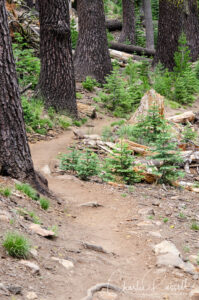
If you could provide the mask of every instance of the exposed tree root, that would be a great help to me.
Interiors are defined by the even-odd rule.
[[[101,291],[103,289],[107,289],[107,291],[111,290],[121,293],[122,291],[122,289],[118,287],[108,283],[99,283],[87,290],[87,296],[81,299],[82,300],[92,300],[95,293]]]

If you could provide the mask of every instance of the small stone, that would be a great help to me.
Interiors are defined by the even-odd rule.
[[[10,285],[11,286],[7,286],[7,288],[11,293],[15,295],[20,294],[21,294],[22,290],[22,287],[18,286]]]
[[[161,202],[158,200],[154,201],[153,201],[152,205],[155,206],[159,206]]]
[[[139,227],[152,226],[153,226],[152,222],[150,221],[142,221],[144,222],[140,222],[136,225]]]
[[[37,294],[34,292],[30,292],[26,295],[26,299],[31,300],[33,300],[38,299]]]
[[[68,260],[58,258],[54,257],[53,257],[50,259],[57,261],[61,264],[67,269],[68,269],[68,270],[73,268],[74,266],[73,262],[72,262]]]
[[[55,233],[53,231],[44,229],[38,224],[31,224],[29,228],[34,232],[39,235],[45,237],[55,237]]]
[[[198,274],[194,274],[192,278],[194,279],[192,280],[198,280],[199,279],[199,275]]]
[[[30,251],[31,254],[34,258],[38,256],[38,251],[37,250],[32,248]]]
[[[154,246],[154,250],[156,255],[162,254],[171,253],[175,255],[179,255],[180,253],[179,251],[173,243],[169,241],[165,240],[161,242],[161,243]]]
[[[40,269],[39,266],[34,263],[33,263],[29,261],[24,260],[20,260],[20,263],[31,269],[34,275],[35,274],[40,273]]]
[[[49,175],[51,174],[51,171],[49,166],[47,165],[46,165],[40,170],[42,170],[44,174]]]
[[[155,237],[160,238],[162,237],[160,233],[158,232],[154,232],[150,231],[149,233],[150,235]]]
[[[148,208],[143,208],[138,211],[139,214],[142,215],[155,215],[155,213],[153,209],[146,207]]]

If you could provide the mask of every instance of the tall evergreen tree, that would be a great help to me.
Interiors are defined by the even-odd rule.
[[[14,59],[12,49],[5,6],[5,0],[1,0],[0,3],[0,174],[4,176],[10,176],[25,181],[29,181],[42,191],[41,183],[37,174],[35,173],[28,143],[25,128],[21,104]]]
[[[58,111],[67,111],[71,113],[75,116],[77,116],[76,94],[74,70],[72,57],[71,38],[70,28],[69,9],[68,1],[62,0],[38,0],[39,7],[40,31],[40,47],[41,69],[39,84],[39,89],[47,107],[53,106]]]
[[[154,34],[153,25],[152,16],[151,1],[149,0],[143,0],[144,20],[145,19],[146,37],[146,48],[153,49],[154,49]]]
[[[191,53],[192,60],[194,61],[198,58],[199,50],[199,28],[198,11],[197,0],[159,0],[159,25],[157,46],[156,53],[154,60],[155,65],[159,61],[166,67],[170,70],[172,70],[174,66],[174,53],[177,51],[179,38],[182,32],[184,32],[186,36],[188,45],[190,49]]]
[[[135,21],[134,4],[134,0],[122,0],[123,18],[123,22],[122,31],[119,40],[119,42],[124,42],[128,41],[132,44],[136,43],[135,42]]]
[[[105,76],[111,72],[112,68],[111,61],[108,49],[108,45],[106,33],[105,20],[103,0],[77,0],[77,5],[79,28],[79,35],[74,59],[75,71],[77,80],[84,80],[88,76],[92,76],[99,82],[103,83]]]

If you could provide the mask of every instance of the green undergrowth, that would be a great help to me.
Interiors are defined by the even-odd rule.
[[[15,187],[17,190],[22,192],[26,195],[33,200],[37,200],[35,201],[39,200],[39,196],[40,197],[37,191],[28,184],[26,183],[22,183],[20,184],[16,184]]]
[[[22,97],[22,105],[26,127],[27,132],[34,132],[42,135],[46,135],[50,129],[56,128],[58,127],[63,129],[67,129],[72,123],[72,119],[64,115],[58,114],[57,114],[53,108],[49,108],[48,110],[45,110],[44,105],[42,101],[34,98],[29,99],[26,97]]]
[[[8,232],[5,236],[3,242],[3,246],[6,250],[10,256],[18,258],[27,258],[31,247],[28,239],[20,233],[16,232]]]

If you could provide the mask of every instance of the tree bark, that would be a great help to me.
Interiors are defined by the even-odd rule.
[[[70,26],[68,1],[62,0],[38,0],[39,8],[40,30],[40,49],[41,67],[40,78],[38,88],[45,102],[46,107],[54,107],[58,111],[65,111],[77,116],[76,94],[74,70],[72,56]]]
[[[10,176],[21,180],[30,182],[40,190],[43,190],[39,182],[39,180],[34,170],[33,164],[27,139],[22,109],[20,99],[19,89],[11,43],[5,6],[5,0],[0,1],[0,174],[4,176]]]
[[[153,23],[152,18],[151,1],[149,0],[143,0],[144,16],[145,20],[146,36],[146,48],[153,49],[154,49],[154,36]]]
[[[181,34],[183,31],[186,35],[187,41],[189,47],[191,51],[191,55],[193,62],[197,59],[199,52],[199,28],[198,13],[197,0],[182,0],[181,2],[178,0],[159,0],[159,25],[157,46],[156,53],[154,60],[154,64],[160,62],[166,67],[172,71],[175,64],[174,59],[174,55],[178,48],[178,41]]]
[[[128,41],[132,44],[136,43],[135,42],[135,24],[134,5],[134,0],[124,0],[122,1],[123,11],[123,26],[121,34],[119,40],[120,43]]]
[[[132,45],[128,45],[120,43],[112,42],[110,42],[109,45],[110,48],[115,50],[122,51],[128,53],[137,53],[139,55],[145,55],[149,57],[155,55],[155,50],[151,49],[144,48]]]
[[[106,75],[110,74],[112,68],[111,61],[108,49],[107,35],[106,34],[105,19],[103,3],[103,0],[77,0],[77,7],[79,27],[79,35],[76,49],[74,58],[74,62],[76,75],[77,80],[82,81],[88,76],[94,77],[99,83],[104,83]]]
[[[106,20],[106,28],[110,31],[114,31],[123,29],[122,28],[122,23],[121,21],[116,19],[117,20],[113,20],[109,19],[111,20]]]

